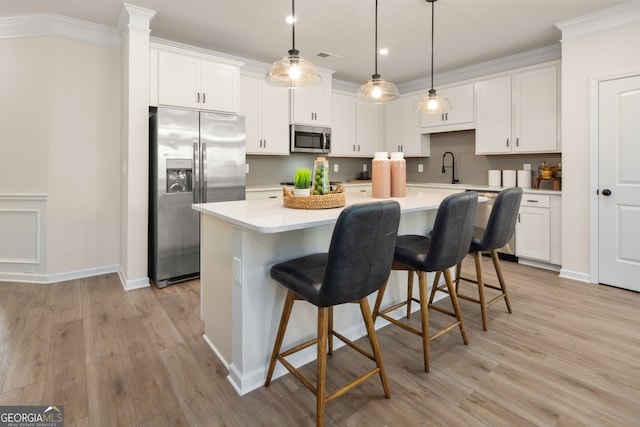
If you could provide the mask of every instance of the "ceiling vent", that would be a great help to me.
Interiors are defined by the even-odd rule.
[[[316,57],[330,62],[337,61],[345,58],[341,56],[336,54],[324,51],[319,52],[315,54]]]

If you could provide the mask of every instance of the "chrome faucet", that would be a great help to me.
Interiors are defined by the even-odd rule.
[[[457,179],[455,179],[455,157],[453,153],[449,151],[448,151],[443,154],[442,161],[442,174],[446,174],[446,168],[449,167],[452,169],[452,179],[451,183],[454,184],[458,183],[460,181]],[[451,154],[452,161],[450,166],[445,166],[445,158],[447,154]]]

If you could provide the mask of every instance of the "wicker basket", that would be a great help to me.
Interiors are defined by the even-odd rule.
[[[293,190],[283,186],[283,195],[284,205],[286,208],[301,209],[326,209],[342,207],[346,205],[346,193],[343,184],[339,184],[336,189],[328,194],[324,195],[296,196],[293,194]]]

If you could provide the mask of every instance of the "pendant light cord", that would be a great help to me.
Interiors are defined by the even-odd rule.
[[[296,19],[295,12],[295,0],[292,0],[292,50],[295,51],[295,23]]]
[[[375,3],[375,45],[374,49],[375,67],[375,76],[378,76],[378,68],[377,70],[378,64],[378,0],[376,0]]]
[[[433,77],[434,71],[434,4],[436,0],[426,0],[431,2],[432,6],[431,17],[431,90],[435,89],[434,88],[434,75]]]

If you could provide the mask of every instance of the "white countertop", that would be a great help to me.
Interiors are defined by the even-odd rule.
[[[236,226],[261,233],[276,233],[325,225],[334,224],[343,208],[316,210],[307,210],[284,208],[282,200],[271,199],[250,200],[209,203],[192,205],[193,209],[207,215],[210,215],[228,222]],[[390,198],[399,202],[402,213],[437,209],[441,202],[447,195],[461,191],[466,188],[461,186],[453,189],[441,189],[437,188],[402,198]],[[385,200],[359,194],[348,194],[346,201],[347,205]]]

